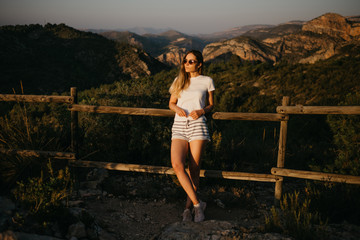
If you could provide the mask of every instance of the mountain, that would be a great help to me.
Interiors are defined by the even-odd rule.
[[[68,91],[72,86],[76,86],[80,89],[90,88],[102,84],[149,75],[163,70],[165,66],[142,50],[131,45],[122,43],[117,43],[97,34],[77,30],[62,24],[46,24],[45,26],[35,25],[4,26],[0,28],[0,45],[5,47],[0,48],[0,91],[4,93],[13,93],[13,88],[17,93],[21,92],[20,81],[22,82],[25,90],[34,93],[47,93]]]
[[[201,39],[194,37],[172,30],[157,34],[146,34],[141,36],[134,33],[128,32],[105,32],[100,34],[109,39],[115,40],[117,42],[127,43],[143,48],[146,52],[155,57],[159,61],[168,65],[173,66],[179,65],[183,57],[187,51],[193,49],[197,49],[201,51],[204,48],[205,44]]]
[[[164,28],[166,29],[160,28],[162,29],[155,28],[137,27],[133,27],[135,28],[117,29],[81,29],[79,30],[91,32],[99,34],[106,32],[131,32],[139,35],[150,34],[158,34],[171,30],[170,28]]]
[[[236,55],[245,60],[252,61],[271,62],[275,62],[279,59],[279,54],[275,50],[268,46],[262,43],[252,39],[244,37],[238,37],[228,40],[209,44],[204,48],[203,53],[204,57],[204,61],[212,61],[220,58],[221,59],[228,58],[232,55]]]
[[[176,66],[180,64],[187,51],[194,49],[201,51],[205,47],[205,43],[201,39],[183,34],[179,32],[173,31],[169,31],[159,35],[159,36],[169,40],[166,46],[163,47],[161,54],[157,56],[157,59],[162,62],[174,66]]]
[[[271,28],[267,28],[252,30],[243,34],[242,38],[234,38],[230,40],[221,41],[209,44],[203,49],[204,59],[213,61],[217,59],[223,59],[233,54],[238,55],[241,59],[251,61],[266,61],[275,63],[281,60],[296,63],[313,63],[317,61],[327,59],[337,54],[344,54],[345,49],[347,55],[354,48],[358,49],[360,45],[360,24],[359,17],[354,16],[347,18],[335,13],[328,13],[304,23],[294,23],[282,24]]]
[[[113,32],[101,33],[107,38],[137,46],[143,49],[152,56],[161,62],[171,66],[175,66],[179,65],[183,57],[188,50],[197,49],[203,52],[205,61],[213,61],[217,59],[226,59],[233,55],[238,55],[241,59],[251,61],[265,61],[275,63],[282,60],[291,62],[310,63],[323,59],[326,59],[337,54],[341,53],[342,49],[348,49],[352,44],[356,47],[358,44],[359,28],[360,20],[359,16],[344,17],[338,14],[332,13],[328,13],[307,22],[297,20],[284,23],[277,25],[250,25],[239,27],[216,33],[191,36],[172,30],[157,34],[149,34],[139,35],[129,32]]]
[[[195,35],[206,42],[210,43],[210,42],[227,40],[233,38],[240,36],[247,32],[259,29],[264,29],[274,27],[274,25],[271,25],[260,24],[256,25],[248,25],[232,28],[224,31],[212,33],[213,34],[203,34]]]
[[[340,15],[333,13],[328,13],[312,20],[303,25],[302,31],[308,31],[313,32],[319,34],[326,34],[333,37],[337,38],[341,38],[348,41],[354,39],[360,40],[360,22],[357,22],[356,18],[354,17],[348,19]]]
[[[135,33],[139,35],[152,34],[160,34],[164,32],[172,30],[169,28],[148,28],[140,27],[136,27],[134,28],[130,28],[125,30],[127,31]]]
[[[263,28],[259,28],[248,31],[242,34],[242,36],[250,37],[251,38],[262,41],[265,39],[270,38],[278,37],[301,31],[303,23],[304,22],[289,22],[287,23],[281,24],[276,26]]]

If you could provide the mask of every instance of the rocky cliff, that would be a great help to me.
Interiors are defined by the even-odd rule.
[[[295,24],[279,26],[250,32],[244,34],[247,38],[243,37],[209,44],[203,50],[204,57],[207,61],[222,57],[228,54],[234,54],[240,57],[241,59],[250,61],[275,62],[282,60],[295,63],[313,63],[319,60],[327,59],[337,54],[341,54],[343,47],[359,47],[360,43],[360,24],[359,17],[349,17],[347,18],[335,13],[328,13],[303,24]]]
[[[172,30],[159,34],[146,34],[141,36],[133,33],[127,32],[106,32],[101,34],[109,39],[115,40],[115,41],[132,45],[143,49],[153,57],[161,62],[171,66],[175,66],[179,65],[182,59],[186,52],[192,49],[197,49],[201,51],[205,45],[204,41],[196,37],[189,36],[185,34]]]
[[[126,74],[130,75],[131,78],[138,78],[142,76],[148,76],[152,74],[156,73],[164,69],[166,67],[155,59],[149,55],[143,50],[134,46],[135,47],[130,47],[126,44],[118,47],[118,52],[115,57],[118,65],[122,71]]]
[[[261,43],[251,39],[244,37],[239,37],[221,42],[217,42],[209,44],[204,48],[203,53],[204,57],[204,61],[211,61],[218,58],[224,57],[229,54],[238,55],[241,59],[251,61],[260,61],[264,62],[266,61],[277,62],[278,54],[271,48]]]
[[[337,38],[341,38],[347,41],[355,39],[359,39],[360,33],[360,23],[354,22],[349,19],[338,14],[332,13],[327,13],[308,22],[302,27],[302,31],[308,31],[313,32],[319,34],[325,34]]]

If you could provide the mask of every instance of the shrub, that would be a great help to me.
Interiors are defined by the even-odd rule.
[[[50,160],[48,164],[48,177],[44,177],[43,171],[41,173],[41,177],[37,177],[29,178],[27,182],[17,182],[17,187],[13,191],[14,197],[28,212],[31,215],[37,216],[44,220],[51,218],[54,213],[58,210],[64,207],[63,200],[66,200],[71,193],[73,184],[70,174],[69,170],[66,166],[65,170],[62,169],[55,173],[51,165]]]
[[[305,189],[305,193],[310,200],[311,198],[311,210],[314,211],[315,209],[324,217],[328,218],[330,223],[340,223],[346,221],[355,224],[360,224],[360,187],[356,185],[353,185],[341,183],[332,183],[326,182],[325,184],[320,182],[311,183],[313,184],[308,183]]]
[[[280,209],[276,209],[273,205],[270,215],[265,217],[265,226],[267,231],[284,232],[282,233],[288,234],[298,239],[324,239],[323,234],[321,234],[321,227],[325,226],[325,222],[321,218],[317,211],[311,211],[311,201],[307,194],[303,200],[299,196],[299,192],[295,191],[294,193],[286,194],[283,198],[280,203]]]

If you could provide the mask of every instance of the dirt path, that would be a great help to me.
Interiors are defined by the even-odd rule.
[[[100,199],[87,199],[84,203],[84,208],[92,214],[100,226],[118,239],[152,239],[162,231],[162,229],[170,224],[181,221],[181,215],[185,202],[185,195],[174,179],[170,177],[163,177],[147,175],[139,175],[135,176],[123,175],[118,175],[107,179],[103,184],[103,188],[107,190],[106,194]],[[253,191],[232,182],[225,182],[227,186],[207,182],[203,184],[202,192],[199,193],[201,199],[207,202],[206,216],[206,220],[214,220],[238,222],[250,228],[257,228],[263,225],[265,211],[271,206],[263,201],[259,202],[256,198],[265,196],[256,196]],[[273,199],[272,186],[269,185],[265,192],[263,186],[261,193],[265,193],[268,199]]]

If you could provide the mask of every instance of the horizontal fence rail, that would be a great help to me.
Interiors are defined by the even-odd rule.
[[[75,153],[67,152],[61,152],[49,151],[29,150],[22,150],[10,149],[6,149],[0,148],[0,153],[7,154],[15,154],[26,157],[49,157],[61,159],[76,159],[75,157]]]
[[[74,98],[71,96],[56,96],[36,95],[25,95],[7,94],[0,94],[0,101],[7,101],[26,102],[45,102],[50,103],[48,102],[61,103],[66,103],[70,104],[74,103]]]
[[[107,162],[76,160],[69,160],[70,164],[75,167],[87,167],[104,168],[110,170],[141,172],[154,173],[158,174],[175,175],[173,168],[169,167],[158,166],[142,165],[133,164],[115,163]],[[279,177],[269,174],[261,174],[255,173],[237,172],[223,171],[213,170],[200,170],[200,177],[208,177],[228,179],[239,180],[245,180],[265,182],[277,182],[275,181],[282,177]]]
[[[212,114],[212,118],[214,119],[225,120],[240,120],[259,121],[284,121],[288,120],[289,117],[283,114],[263,113],[251,113],[231,112],[216,112]]]
[[[360,106],[306,106],[299,105],[295,106],[279,106],[275,109],[278,113],[287,114],[325,114],[323,115],[330,114],[339,114],[360,115]]]
[[[86,112],[97,113],[111,113],[129,115],[136,115],[157,116],[168,117],[172,117],[176,114],[173,111],[165,109],[142,108],[123,107],[105,106],[84,105],[74,104],[69,106],[69,110],[72,111]]]
[[[316,180],[322,181],[337,182],[351,184],[360,184],[360,176],[343,175],[337,174],[326,173],[309,171],[296,170],[281,168],[272,168],[271,171],[272,174],[285,177],[289,177],[305,179]]]
[[[153,116],[170,117],[174,117],[175,113],[173,111],[166,109],[141,108],[127,107],[106,106],[84,105],[74,104],[69,106],[70,111],[86,112],[95,113],[110,113],[128,115],[136,115]],[[226,112],[216,112],[212,114],[212,119],[223,120],[238,120],[261,121],[284,121],[288,120],[288,116],[282,114],[264,113],[258,113]]]

